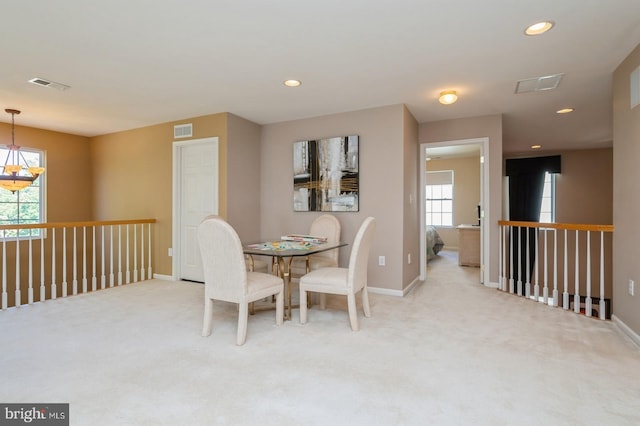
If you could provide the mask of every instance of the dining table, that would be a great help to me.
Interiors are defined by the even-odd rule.
[[[260,256],[271,257],[272,261],[272,272],[284,279],[284,285],[285,311],[284,316],[286,320],[290,320],[292,308],[291,285],[291,265],[295,257],[305,257],[307,272],[310,272],[309,261],[309,257],[314,254],[339,248],[347,245],[347,243],[339,242],[290,241],[286,240],[272,240],[262,242],[243,245],[244,254],[248,255],[249,259],[249,269],[252,270],[253,260],[253,256]]]

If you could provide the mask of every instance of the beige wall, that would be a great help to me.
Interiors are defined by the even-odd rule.
[[[92,170],[89,152],[89,139],[85,137],[15,125],[15,139],[16,145],[45,150],[46,171],[43,176],[46,180],[47,222],[62,222],[88,220],[92,217]],[[11,140],[11,123],[0,123],[0,140],[9,144]]]
[[[407,205],[405,184],[417,176],[405,177],[405,167],[414,160],[405,156],[405,149],[411,150],[411,134],[413,127],[403,104],[385,107],[267,125],[262,128],[261,230],[263,238],[273,238],[289,232],[306,232],[314,218],[318,216],[319,212],[293,212],[292,143],[305,139],[349,135],[359,135],[360,196],[360,211],[356,213],[350,212],[334,213],[342,225],[342,240],[351,243],[362,221],[370,215],[376,218],[377,227],[369,261],[369,286],[392,290],[401,290],[416,277],[404,276],[406,263],[405,252],[416,248],[405,248],[404,235],[406,231],[418,233],[419,223],[409,223],[404,211]],[[340,251],[340,265],[347,266],[350,250],[349,246]],[[378,256],[386,256],[386,267],[378,266]],[[417,157],[418,151],[414,150],[411,154]],[[407,190],[415,191],[414,187]]]
[[[640,65],[640,44],[620,65],[614,73],[613,86],[613,165],[613,223],[615,227],[613,239],[614,258],[613,263],[613,291],[614,299],[613,314],[636,333],[640,335],[640,263],[638,259],[638,243],[640,239],[640,193],[637,186],[640,178],[640,105],[630,110],[630,73]],[[635,296],[628,295],[628,282],[631,278],[637,283]]]
[[[227,220],[236,230],[241,240],[247,242],[258,241],[260,237],[260,217],[261,205],[260,190],[261,126],[232,114],[228,114],[228,138],[227,191]]]
[[[407,108],[403,106],[404,129],[403,127],[404,145],[404,181],[403,202],[404,210],[403,233],[403,257],[404,261],[403,276],[403,289],[420,275],[420,264],[419,260],[420,248],[420,234],[415,230],[419,228],[420,205],[419,200],[420,192],[418,188],[419,181],[420,161],[418,138],[418,123]]]
[[[177,124],[193,123],[193,139],[212,137],[219,137],[220,179],[220,189],[219,212],[225,218],[227,213],[227,114],[216,114],[172,122],[91,138],[91,164],[93,169],[95,208],[94,220],[138,219],[155,218],[152,258],[154,274],[172,275],[172,260],[168,255],[168,248],[172,247],[172,210],[173,126]]]
[[[419,128],[419,143],[434,143],[487,137],[489,141],[489,154],[485,153],[485,161],[489,168],[489,213],[484,218],[488,226],[491,261],[489,268],[489,278],[492,285],[497,286],[498,280],[499,244],[499,229],[497,223],[502,217],[502,115],[491,115],[487,116],[422,123]]]
[[[447,248],[459,248],[459,234],[456,226],[463,224],[477,224],[477,207],[480,201],[480,159],[478,155],[474,157],[454,158],[427,161],[426,167],[427,171],[450,170],[454,171],[453,218],[453,227],[439,227],[438,232],[442,238]]]

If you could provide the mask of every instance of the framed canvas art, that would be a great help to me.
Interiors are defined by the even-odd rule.
[[[296,141],[293,146],[294,197],[294,211],[325,211],[329,212],[344,211],[359,212],[359,136],[351,135],[312,140]]]

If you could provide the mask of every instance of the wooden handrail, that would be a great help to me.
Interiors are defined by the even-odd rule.
[[[0,231],[5,230],[28,229],[43,229],[64,228],[92,226],[130,224],[135,224],[156,223],[157,219],[139,219],[135,220],[123,220],[101,221],[64,222],[54,223],[19,224],[11,225],[0,225]]]
[[[577,224],[555,223],[546,223],[522,221],[511,221],[499,220],[497,225],[504,226],[524,227],[535,228],[543,228],[565,230],[589,231],[600,232],[614,232],[614,225]]]

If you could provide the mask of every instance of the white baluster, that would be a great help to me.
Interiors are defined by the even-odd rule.
[[[63,250],[62,254],[63,258],[62,271],[62,297],[67,297],[68,293],[67,272],[67,261],[66,238],[66,226],[63,229]]]
[[[82,289],[83,293],[87,293],[88,289],[87,266],[87,245],[86,230],[86,226],[83,226],[83,266],[82,285]]]
[[[141,281],[145,281],[145,264],[144,266],[145,258],[145,247],[144,242],[145,238],[144,228],[144,224],[140,224],[141,230],[141,257],[140,255],[141,263],[140,271],[141,277]]]
[[[78,285],[77,272],[78,268],[77,261],[77,252],[78,254],[77,245],[77,227],[73,227],[73,276],[72,287],[73,295],[78,295]]]
[[[574,305],[574,313],[580,313],[580,306],[579,283],[579,232],[577,229],[575,232],[575,274],[574,286],[575,284]]]
[[[34,301],[33,277],[33,248],[32,244],[33,234],[33,230],[29,228],[29,239],[28,243],[29,247],[29,254],[28,277],[28,303],[33,305]]]
[[[514,262],[514,257],[513,242],[514,240],[513,235],[514,227],[510,226],[509,233],[509,247],[510,267],[510,271],[509,276],[510,274],[509,285],[509,292],[514,294],[514,271],[515,267]]]
[[[125,283],[128,284],[131,282],[130,269],[130,255],[129,244],[130,246],[129,237],[129,226],[127,223],[126,228],[126,279]]]
[[[536,258],[534,264],[534,301],[538,301],[540,296],[539,292],[540,288],[539,283],[539,260],[540,256],[539,249],[539,227],[535,233],[535,248]]]
[[[118,225],[118,286],[122,285],[123,274],[122,273],[122,242],[121,229],[121,225]]]
[[[558,281],[558,255],[557,242],[558,240],[557,229],[554,229],[553,234],[554,232],[554,278],[553,301],[553,307],[557,307],[559,302]]]
[[[19,237],[19,228],[16,231],[16,251],[15,258],[16,262],[15,281],[15,306],[17,307],[21,306],[21,295],[20,282],[21,284],[20,275],[20,260]]]
[[[563,278],[564,276],[564,281],[563,288],[564,286],[563,299],[563,309],[568,310],[569,308],[569,295],[568,290],[569,286],[568,277],[568,233],[567,229],[564,229],[564,273]]]
[[[92,227],[92,281],[91,279],[92,285],[92,291],[96,291],[97,287],[96,260],[96,229],[95,225],[93,226]]]
[[[604,264],[604,232],[600,231],[600,284],[600,290],[599,313],[599,318],[605,321],[607,313],[605,312],[606,306],[605,301]]]
[[[543,303],[546,305],[548,304],[548,231],[545,227],[544,232],[544,278],[543,297],[541,301]]]
[[[587,231],[586,236],[587,240],[586,277],[586,289],[585,310],[585,314],[588,318],[592,316],[592,309],[591,286],[591,261],[590,238],[590,231]]]
[[[148,272],[147,276],[149,280],[153,278],[152,271],[152,247],[151,242],[152,244],[151,235],[151,225],[149,222],[148,227]]]
[[[109,261],[110,266],[109,283],[109,287],[113,287],[114,285],[114,260],[113,239],[113,225],[109,225],[110,235],[110,263]]]
[[[522,228],[518,226],[518,246],[517,251],[518,255],[517,258],[517,273],[518,271],[517,278],[517,294],[522,297],[523,293],[522,270],[522,249],[521,251],[522,245]]]
[[[51,228],[52,240],[52,256],[51,254],[52,260],[52,274],[51,295],[51,299],[54,300],[57,298],[56,270],[56,237],[55,239],[56,232],[56,228]]]
[[[530,262],[530,232],[532,228],[528,227],[526,229],[527,234],[526,237],[526,269],[525,273],[526,278],[525,283],[525,298],[529,298],[531,294],[531,280],[530,273],[531,269]]]
[[[106,287],[105,263],[105,232],[104,225],[102,225],[101,228],[101,289],[105,289]]]
[[[137,282],[138,280],[137,257],[138,259],[137,248],[137,228],[136,224],[133,224],[134,235],[133,239],[134,247],[134,253],[133,257],[134,263],[133,278],[133,282]]]
[[[8,307],[7,279],[7,275],[6,273],[7,269],[6,254],[6,234],[3,229],[3,235],[2,244],[3,248],[2,255],[2,309],[7,309]]]
[[[44,239],[44,231],[40,235],[40,243],[41,247],[40,256],[40,275],[41,279],[40,292],[40,301],[46,301],[45,276],[45,267],[44,260],[45,256]]]

